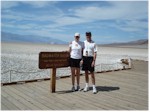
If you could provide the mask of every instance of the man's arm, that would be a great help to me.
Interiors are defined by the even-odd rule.
[[[97,55],[97,48],[95,43],[94,48],[94,52],[93,57],[93,61],[91,66],[94,67],[95,65],[95,63]]]
[[[93,61],[91,65],[93,68],[95,65],[95,63],[97,54],[98,53],[94,52]]]
[[[94,51],[93,60],[96,61],[97,51],[97,47],[95,43],[94,47]]]

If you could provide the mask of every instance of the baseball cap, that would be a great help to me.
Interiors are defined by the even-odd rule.
[[[91,35],[91,32],[86,32],[86,35]]]
[[[75,36],[80,36],[80,33],[75,33],[74,37]]]

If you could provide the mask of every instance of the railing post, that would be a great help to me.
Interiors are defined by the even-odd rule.
[[[118,70],[118,63],[116,63],[116,70]]]
[[[102,64],[100,64],[100,72],[102,72]]]
[[[9,82],[10,84],[11,82],[11,69],[10,71]]]
[[[132,61],[131,63],[131,58],[128,58],[129,66],[130,69],[131,67],[132,63],[131,65]]]

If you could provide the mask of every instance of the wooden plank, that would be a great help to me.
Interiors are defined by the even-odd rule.
[[[104,81],[106,86],[106,81],[107,83],[111,83],[111,85],[114,84],[118,86],[118,84],[121,89],[122,91],[123,89],[125,93],[129,94],[129,91],[128,90],[132,90],[134,91],[130,91],[133,95],[138,95],[140,97],[145,97],[145,92],[139,91],[140,88],[137,87],[136,89],[132,84],[128,85],[125,84],[127,83],[124,83],[112,80],[112,79],[105,78],[99,77],[101,78],[97,77],[96,79],[102,81]],[[97,81],[96,80],[96,82],[97,82]]]
[[[7,86],[5,86],[19,96],[23,98],[25,99],[23,100],[25,100],[29,103],[27,104],[31,104],[31,106],[30,106],[33,110],[37,110],[46,109],[46,107],[39,103],[31,97],[28,96],[24,94],[24,91],[20,92],[19,87],[19,86],[10,86],[12,87]],[[21,86],[23,85],[19,85]]]
[[[29,101],[25,99],[21,96],[17,94],[15,93],[17,92],[15,92],[8,88],[10,87],[6,86],[4,87],[6,88],[2,88],[6,90],[4,91],[9,91],[7,93],[13,98],[17,100],[19,104],[20,103],[21,103],[26,107],[31,110],[38,110],[39,108],[34,105],[32,105],[34,104]]]
[[[139,106],[137,107],[141,109],[144,108],[146,109],[148,106],[148,101],[144,99],[144,100],[140,98],[139,98],[136,96],[131,95],[129,94],[125,94],[121,92],[115,91],[116,92],[112,92],[111,95],[109,94],[111,96],[117,99],[120,99],[125,101],[130,102],[134,104],[137,104]],[[106,95],[108,94],[107,92]],[[116,94],[117,94],[117,95],[116,96]]]
[[[139,73],[135,71],[134,72],[127,70],[126,71],[112,72],[110,72],[110,74],[113,73],[117,76],[118,73],[123,74],[125,74],[122,76],[130,76],[128,77],[127,78],[131,77],[135,77],[139,78],[146,79],[147,76],[148,78],[148,73]],[[109,74],[109,73],[108,72],[108,74]]]
[[[63,96],[65,95],[62,94],[57,97],[61,97],[65,99],[64,100],[66,99],[78,104],[82,106],[80,107],[85,110],[89,109],[90,110],[94,110],[92,109],[97,110],[101,109],[101,106],[99,104],[95,104],[90,100],[89,99],[91,98],[86,99],[88,98],[83,98],[78,95],[82,95],[80,93],[78,94],[75,92],[74,92],[70,94],[67,94],[67,98]],[[62,88],[60,87],[59,87],[60,89]],[[88,107],[86,106],[89,105]]]
[[[28,94],[24,94],[26,93],[25,90],[21,90],[21,88],[19,88],[16,86],[14,86],[14,88],[20,96],[24,97],[25,98],[36,106],[39,107],[40,110],[48,110],[49,108],[40,102],[39,103],[36,97],[34,92],[33,91],[30,97]]]
[[[122,100],[124,100],[123,98]],[[66,82],[66,81],[65,80],[65,82]],[[114,96],[113,95],[113,97],[114,97]],[[128,102],[128,101],[127,100],[127,102]],[[139,105],[139,107],[140,107],[140,106]]]
[[[52,107],[54,106],[52,103],[48,102],[45,101],[43,97],[45,94],[41,94],[40,96],[38,91],[37,90],[39,89],[35,88],[32,88],[28,86],[22,86],[18,89],[23,90],[25,90],[24,94],[28,96],[33,97],[31,98],[42,104],[42,105],[46,105],[44,106],[48,107],[48,110],[53,110],[56,109]],[[26,85],[27,85],[27,84],[26,83]],[[32,83],[32,85],[33,85],[33,84]],[[36,90],[35,91],[35,89],[36,89]]]
[[[142,78],[143,77],[149,76],[148,75],[148,73],[143,73],[135,71],[130,71],[132,70],[128,71],[130,70],[126,71],[120,71],[120,73],[129,74],[131,75],[129,76],[137,76]]]
[[[1,100],[1,110],[9,110],[8,106],[7,108],[8,105],[7,105],[3,102]]]
[[[119,84],[123,84],[123,85],[128,87],[129,88],[133,88],[134,86],[135,89],[139,89],[140,86],[141,87],[139,83],[138,85],[136,84],[137,85],[133,84],[134,82],[133,81],[135,80],[129,80],[118,78],[113,78],[116,76],[111,77],[107,75],[103,76],[105,75],[101,75],[101,78],[103,78],[114,81],[121,83]],[[140,91],[144,93],[145,91],[145,89],[141,88],[140,89],[143,91]]]
[[[2,101],[1,104],[1,110],[9,110],[7,106],[5,104],[4,105]]]
[[[50,108],[48,109],[62,109],[67,106],[63,105],[63,108],[62,106],[60,107],[58,103],[61,101],[58,99],[53,99],[54,97],[54,95],[50,94],[47,89],[44,91],[40,89],[42,87],[38,86],[34,86],[34,84],[30,85],[31,84],[27,84],[23,87],[21,87],[27,91],[25,94],[27,94],[31,95],[32,92],[29,90],[32,90],[37,93],[38,94],[36,94],[38,99],[37,100],[48,107]],[[45,96],[49,95],[51,97],[48,98]],[[41,83],[40,85],[42,85]],[[37,90],[34,90],[35,89]]]
[[[1,99],[2,102],[7,105],[8,110],[18,110],[20,108],[17,107],[15,107],[17,106],[12,103],[6,98],[2,96]]]
[[[94,106],[94,110],[96,110],[97,107],[99,109],[97,110],[102,109],[106,109],[104,110],[111,109],[116,109],[113,104],[109,104],[106,100],[104,100],[99,96],[96,98],[93,97],[93,95],[92,90],[91,92],[87,93],[89,92],[84,93],[84,92],[77,93],[79,92],[73,93],[74,95],[73,99],[72,100],[72,101],[76,100],[80,102],[81,105],[85,104],[86,105],[82,107],[85,108],[87,108],[87,105],[91,105]],[[91,107],[89,108],[93,110]],[[117,110],[119,108],[118,106]]]
[[[124,109],[134,109],[132,108],[128,108],[130,107],[126,108],[128,107],[118,105],[116,100],[111,100],[114,102],[110,102],[110,100],[106,100],[106,98],[105,97],[101,97],[102,95],[101,93],[99,97],[98,95],[97,97],[98,93],[95,95],[92,94],[92,91],[90,91],[85,93],[84,92],[80,92],[83,94],[79,97],[82,99],[82,97],[85,97],[85,99],[88,98],[88,100],[93,101],[93,104],[98,104],[100,106],[107,107],[107,109],[118,109],[116,110],[121,109],[119,110]]]
[[[66,99],[68,101],[65,103],[69,104],[71,104],[67,102],[69,101],[70,101],[77,104],[81,105],[82,110],[83,108],[87,110],[88,109],[101,109],[99,107],[95,107],[94,104],[91,103],[91,101],[88,101],[92,104],[89,104],[88,108],[87,105],[89,103],[85,102],[87,101],[78,97],[73,93],[68,94],[70,93],[66,93],[66,95],[64,94],[60,94],[56,95],[56,98],[61,98],[61,99],[65,100]],[[58,85],[58,89],[63,87],[59,86]],[[57,93],[57,92],[56,91],[56,93]],[[63,99],[63,98],[64,98],[64,99]]]
[[[72,100],[77,98],[74,98],[73,99],[74,93],[70,93],[73,94],[73,96],[69,97],[72,99],[69,100],[73,102],[75,100]],[[67,99],[68,99],[69,93],[66,95],[68,97],[63,97]],[[43,89],[46,90],[46,85],[41,87],[45,88]],[[54,94],[56,95],[55,98],[59,96],[60,96],[60,94],[58,95]],[[88,110],[89,107],[91,106],[87,107]],[[83,102],[84,104],[86,103],[84,102]],[[57,86],[60,87],[62,86]],[[40,85],[39,84],[39,86],[40,86]],[[42,91],[43,91],[43,90],[42,89]],[[79,101],[80,103],[80,100]],[[91,103],[91,105],[92,105],[92,104]],[[85,107],[85,106],[84,105],[84,107]]]
[[[144,100],[146,99],[142,100],[144,99],[141,100],[141,97],[140,97],[136,95],[136,96],[131,94],[131,96],[130,93],[130,91],[132,91],[134,92],[135,91],[131,89],[131,90],[130,89],[123,91],[122,92],[123,88],[122,90],[123,87],[121,86],[119,91],[113,91],[112,94],[109,94],[111,96],[118,99],[118,98],[124,101],[128,101],[139,105],[138,108],[139,107],[142,105],[145,106],[145,103],[144,105],[141,103],[144,103],[148,99]],[[105,81],[101,80],[100,82],[102,83],[100,83],[101,85],[104,84],[106,85],[106,81],[108,82],[107,83],[107,85],[111,85],[113,84],[109,81],[107,81],[107,80]],[[138,101],[144,101],[140,103],[140,105],[139,102],[135,102]],[[133,98],[137,100],[136,101],[134,101],[132,97],[135,97]],[[128,96],[127,97],[124,98],[124,96]],[[122,96],[119,95],[122,94]],[[105,93],[107,94],[109,93]],[[129,98],[129,94],[130,96]],[[136,99],[140,99],[138,100]],[[118,84],[119,86],[119,83]],[[118,94],[119,93],[121,94]],[[116,94],[118,95],[115,95]],[[112,96],[113,95],[115,96]]]
[[[135,78],[142,80],[148,81],[149,80],[145,77],[148,77],[148,74],[144,74],[142,75],[144,76],[140,76],[143,74],[140,73],[141,74],[134,72],[134,73],[119,71],[121,72],[116,72],[108,73],[107,76],[109,74],[113,76],[114,76],[114,73],[116,77],[117,75],[117,78],[124,78],[128,79]]]
[[[120,86],[120,90],[122,94],[134,97],[138,97],[135,99],[138,99],[146,102],[148,99],[148,92],[144,94],[140,94],[139,91],[140,90],[136,90],[123,87],[125,86]],[[107,78],[105,81],[105,79],[101,79],[101,82],[100,80],[101,84],[105,84],[106,86],[105,82],[106,83],[107,80],[107,85],[112,85],[112,81],[110,79],[108,82]],[[119,83],[116,85],[121,85]],[[139,87],[139,89],[140,89],[140,88]],[[118,91],[117,90],[117,92],[118,92]]]
[[[50,99],[50,101],[53,100],[55,101],[55,104],[56,106],[61,105],[61,107],[62,109],[69,109],[69,108],[71,109],[74,106],[70,104],[68,105],[66,103],[64,103],[64,101],[62,101],[61,99],[55,97],[57,97],[57,94],[51,94],[51,93],[47,93],[47,86],[48,86],[48,83],[47,83],[47,85],[44,85],[43,84],[42,85],[38,83],[35,83],[35,85],[34,86],[38,87],[38,89],[41,89],[39,91],[42,91],[40,93],[45,94],[45,91],[47,94],[45,95],[46,99]],[[46,82],[49,82],[49,81],[46,81]],[[42,88],[45,87],[45,89]],[[60,103],[62,103],[60,104]],[[45,81],[44,81],[45,82]],[[35,87],[34,87],[35,88]],[[71,105],[71,106],[70,105]],[[69,106],[70,106],[70,107]]]
[[[141,101],[147,101],[148,97],[141,97],[140,95],[140,97],[136,94],[130,94],[130,91],[133,91],[134,93],[137,92],[132,89],[124,89],[123,87],[123,90],[121,85],[120,90],[121,91],[114,91],[121,95],[127,96],[131,98],[129,99],[132,99],[132,97],[136,99],[139,99]],[[103,80],[102,79],[100,84],[103,85],[104,85],[106,81]],[[110,82],[108,82],[107,85],[112,85],[112,83]],[[148,95],[147,94],[147,96],[148,96]],[[141,105],[142,105],[142,104],[141,103]]]
[[[19,101],[21,100],[17,100],[16,101],[15,96],[13,96],[12,92],[10,92],[3,90],[2,92],[2,96],[8,99],[9,101],[9,102],[13,103],[16,107],[18,107],[19,110],[30,110],[29,107],[25,106],[22,102]],[[7,92],[8,92],[8,93],[7,94]]]
[[[86,95],[84,95],[85,93],[82,92],[80,93],[79,94],[83,93],[81,96],[78,96],[78,94],[74,95],[75,96],[79,97],[77,98],[75,98],[71,97],[73,98],[72,101],[75,99],[81,98],[79,100],[87,99],[88,96],[88,102],[89,100],[91,103],[92,98],[91,100],[88,95],[87,97],[83,98],[81,97]],[[98,103],[102,102],[101,101],[97,103],[99,108],[103,108],[108,106],[99,107],[102,105]],[[96,104],[94,103],[90,104],[92,105]],[[63,85],[66,87],[68,85]],[[96,97],[96,99],[94,101],[98,99]],[[65,82],[63,83],[66,83],[66,79]],[[86,101],[83,102],[86,103]],[[91,94],[93,95],[92,92]],[[73,92],[72,94],[74,94]],[[61,79],[61,81],[62,81],[62,80]],[[59,86],[58,85],[58,87],[59,87]],[[61,88],[61,87],[60,86],[60,88]],[[69,95],[69,94],[68,93],[68,95]],[[111,106],[111,108],[112,108],[112,107]]]
[[[63,100],[60,100],[60,96],[59,98],[57,97],[61,94],[57,95],[59,94],[53,94],[55,95],[55,99],[59,99],[59,102],[63,101],[62,102],[65,106],[67,103],[67,108],[70,109],[68,108],[73,108],[74,107],[74,103],[73,105],[70,105],[70,103],[65,102],[65,104]],[[49,84],[43,86],[41,85],[37,85],[42,87],[39,87],[43,89],[42,91],[46,91],[47,90],[46,86]],[[66,98],[68,101],[68,94],[66,95],[67,97],[63,97]],[[70,101],[72,101],[73,97],[72,99],[72,96]],[[49,97],[48,95],[47,97]],[[87,108],[89,108],[88,106]],[[36,82],[36,84],[37,84],[37,83]],[[71,94],[72,94],[72,93],[71,92]],[[53,98],[54,98],[54,97],[53,96]],[[76,103],[76,102],[75,101],[75,103]]]
[[[113,78],[107,77],[103,76],[105,77],[102,76],[98,79],[95,80],[102,80],[100,79],[107,80],[113,82],[115,83],[113,84],[120,84],[126,88],[131,89],[135,88],[133,89],[138,90],[140,86],[136,85],[133,84],[133,81],[129,82],[121,81],[118,80],[120,79],[117,80]],[[147,90],[143,88],[142,90],[140,87],[141,91],[140,91],[143,95]]]
[[[40,80],[50,80],[50,78],[43,78],[39,79],[33,79],[29,80],[19,81],[9,82],[1,83],[2,86],[8,85],[21,84],[32,82],[36,82]]]
[[[103,77],[108,78],[114,80],[118,82],[120,82],[128,84],[132,83],[132,85],[137,87],[146,86],[145,84],[149,85],[148,84],[148,82],[139,78],[138,80],[136,77],[130,78],[125,78],[129,76],[128,75],[120,73],[117,75],[115,74],[117,73],[108,73],[109,74],[105,74],[105,77],[103,74],[101,77],[105,78]],[[142,88],[144,92],[145,89]]]

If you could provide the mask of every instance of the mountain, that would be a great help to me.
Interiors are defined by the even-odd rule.
[[[148,39],[139,39],[141,40],[137,40],[128,42],[114,43],[106,44],[100,44],[103,45],[106,46],[104,45],[109,46],[122,46],[135,45],[148,45]]]
[[[5,32],[1,32],[1,41],[4,42],[22,42],[37,43],[41,43],[56,44],[67,44],[67,42],[57,39],[56,39],[49,37],[42,36],[30,35],[22,35],[16,34]]]
[[[4,42],[22,42],[37,43],[41,43],[56,44],[67,44],[69,43],[58,39],[56,39],[49,37],[44,36],[28,35],[21,35],[12,33],[4,32],[2,30],[1,35],[1,41]],[[139,40],[127,42],[117,43],[104,44],[100,44],[100,45],[105,46],[126,46],[141,45],[148,45],[148,39],[143,39]]]

